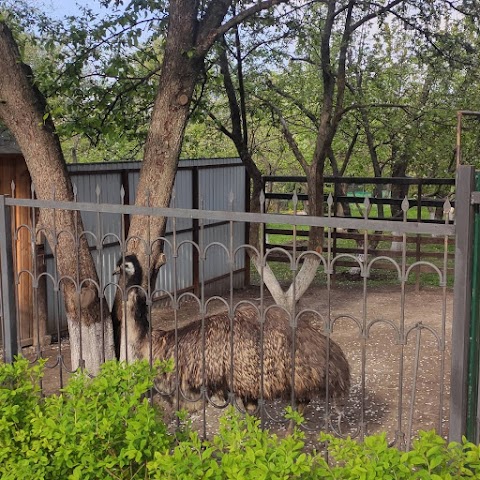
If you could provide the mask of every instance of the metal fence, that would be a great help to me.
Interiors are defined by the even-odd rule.
[[[401,205],[406,197],[410,203],[408,221],[418,221],[424,223],[444,223],[443,206],[446,197],[451,198],[451,217],[453,221],[454,209],[455,178],[347,177],[326,176],[324,180],[324,201],[332,193],[334,201],[333,210],[337,215],[352,218],[363,218],[363,203],[365,198],[369,199],[369,218],[388,219],[402,221]],[[304,192],[306,188],[306,176],[288,176],[268,175],[263,177],[265,195],[270,211],[278,210],[282,206],[288,205],[292,195],[288,191]],[[443,261],[442,244],[444,239],[428,235],[409,235],[408,240],[407,256],[413,261],[427,260],[439,264]],[[334,256],[338,253],[349,253],[362,256],[364,252],[362,235],[356,230],[343,228],[334,231],[332,249]],[[370,238],[369,254],[377,256],[384,255],[401,257],[402,251],[395,251],[395,246],[400,246],[401,239],[393,232],[376,231]],[[267,226],[264,232],[264,240],[265,248],[272,248],[276,245],[270,240],[279,234],[285,236],[292,235],[292,230],[285,226]],[[297,193],[302,208],[308,210],[308,196],[304,193]],[[345,258],[335,265],[356,268],[356,263],[349,258]],[[453,274],[453,265],[454,251],[453,247],[449,253]],[[297,231],[298,236],[308,237],[308,231]],[[384,269],[394,268],[389,262],[383,262]],[[306,245],[299,245],[299,249],[306,249]],[[417,288],[421,279],[417,275]]]
[[[445,219],[443,225],[408,220],[409,202],[402,202],[402,221],[370,219],[347,219],[334,216],[332,197],[327,202],[328,214],[321,218],[302,215],[259,214],[202,208],[145,208],[96,202],[62,202],[7,198],[0,196],[0,229],[2,276],[2,324],[7,359],[20,348],[15,332],[15,313],[20,306],[15,301],[15,289],[22,275],[15,268],[8,240],[11,236],[8,216],[12,208],[75,210],[99,219],[106,215],[147,215],[168,217],[171,230],[168,240],[170,254],[160,282],[172,290],[166,302],[149,309],[149,324],[164,333],[152,334],[153,338],[162,338],[170,331],[169,338],[176,342],[186,342],[185,328],[196,331],[201,343],[195,347],[206,347],[205,329],[214,328],[210,315],[223,312],[217,323],[223,321],[228,337],[219,337],[219,344],[228,344],[226,351],[229,376],[225,399],[214,397],[215,391],[206,385],[193,395],[184,390],[185,381],[175,377],[158,393],[174,395],[176,400],[199,405],[201,414],[196,419],[202,434],[209,435],[214,415],[229,403],[234,403],[242,410],[241,394],[235,390],[234,375],[243,373],[235,369],[237,355],[242,355],[244,345],[234,329],[227,329],[245,305],[254,311],[256,317],[249,334],[259,359],[254,378],[260,382],[256,412],[268,428],[282,430],[285,426],[282,407],[287,403],[298,404],[295,395],[296,375],[305,375],[304,380],[309,381],[309,376],[295,366],[305,341],[305,322],[323,337],[316,350],[328,366],[338,344],[350,363],[351,387],[343,405],[332,405],[330,401],[334,384],[315,395],[306,411],[305,430],[314,437],[321,430],[361,438],[370,433],[386,431],[391,442],[403,448],[409,446],[412,437],[421,429],[434,429],[441,435],[448,435],[450,415],[457,436],[457,391],[452,391],[452,411],[449,413],[451,314],[453,298],[449,275],[448,242],[457,232],[449,217],[450,203],[444,203]],[[279,324],[278,337],[284,344],[270,357],[262,341],[273,303],[265,284],[267,264],[271,266],[285,290],[301,275],[302,266],[313,258],[318,263],[313,285],[299,302],[281,314],[287,323]],[[291,245],[258,251],[261,265],[256,286],[240,291],[235,288],[234,272],[243,266],[243,258],[252,249],[245,241],[244,232],[250,222],[259,223],[262,231],[269,224],[290,224],[294,233]],[[33,361],[41,357],[49,357],[43,388],[46,394],[59,389],[69,372],[68,343],[55,345],[37,345],[24,353]],[[443,262],[416,261],[407,256],[409,234],[442,237]],[[356,229],[363,234],[364,255],[362,259],[347,253],[334,253],[332,249],[334,231],[340,228]],[[369,256],[370,236],[377,231],[398,232],[402,256]],[[296,231],[303,227],[321,227],[325,229],[326,240],[323,252],[299,252]],[[208,268],[211,264],[228,266],[227,291],[222,297],[206,290]],[[201,288],[193,293],[183,291],[183,272],[175,266],[191,260],[192,251],[198,251],[197,262]],[[347,257],[357,263],[359,273],[355,279],[334,277],[336,264]],[[221,358],[210,351],[195,367],[203,380]],[[189,242],[190,248],[185,248],[178,225],[198,223],[198,238]],[[281,366],[287,371],[281,392],[269,397],[269,381]],[[420,265],[429,285],[417,293],[411,284],[413,274]],[[228,238],[220,242],[208,235],[208,225],[219,224]],[[280,252],[288,259],[287,269],[275,267],[270,260]],[[382,262],[389,262],[394,269],[395,276],[384,277],[384,270],[376,267]],[[456,266],[459,276],[463,260],[463,251],[457,250]],[[455,325],[469,325],[460,312],[456,311]],[[52,290],[56,302],[60,303],[60,292],[57,283]],[[104,262],[104,249],[98,249],[96,263]],[[453,364],[456,369],[462,358],[455,351]],[[227,204],[235,203],[237,199],[224,193]],[[173,345],[171,352],[178,352],[186,345]],[[325,367],[326,383],[333,373]],[[146,357],[157,350],[145,347]],[[106,282],[100,278],[100,292],[106,287]],[[37,286],[36,271],[29,272]],[[55,318],[57,329],[62,319]],[[101,235],[109,233],[102,226]],[[452,376],[452,383],[461,381]]]
[[[244,166],[238,158],[181,160],[176,177],[171,205],[180,208],[245,211],[247,207],[247,178]],[[77,202],[133,205],[142,162],[114,162],[90,164],[68,164]],[[128,215],[81,211],[84,229],[96,236],[86,235],[102,282],[108,284],[114,266],[122,251],[117,239],[127,235],[130,220]],[[55,258],[47,242],[34,246],[39,255],[31,260],[31,246],[26,228],[19,229],[15,254],[20,260],[21,268],[32,268],[34,259],[38,269],[45,270],[48,275],[55,276]],[[176,264],[178,282],[176,288],[180,291],[197,290],[201,287],[196,266],[197,251],[184,242],[185,253]],[[48,287],[45,300],[47,325],[41,329],[47,334],[57,336],[63,334],[67,329],[64,312],[64,303],[61,297],[57,298],[53,289]],[[226,264],[210,258],[204,265],[204,282],[207,287],[220,290],[230,269]],[[191,217],[176,220],[175,228],[178,242],[198,241],[199,222]],[[19,333],[22,345],[30,345],[36,341],[36,326],[31,322],[32,310],[22,309]],[[228,237],[224,222],[205,221],[203,227],[204,234],[209,240],[224,243]],[[159,275],[157,286],[169,291],[173,289],[170,268],[173,263],[169,262]],[[29,279],[24,278],[21,287],[20,304],[32,303],[34,294]],[[238,258],[234,278],[236,287],[243,286],[245,279],[245,258]],[[34,212],[24,209],[16,211],[14,217],[19,219],[21,213],[26,212],[22,219],[30,219],[26,227],[31,228],[35,219]],[[245,241],[247,233],[240,224],[236,232],[236,238]],[[104,292],[109,305],[113,303],[114,289],[110,287]],[[168,220],[165,238],[171,238],[173,230],[172,221]],[[228,197],[231,192],[236,201],[229,204]],[[12,187],[12,196],[16,196],[16,189]],[[102,242],[97,240],[108,233]],[[166,251],[167,257],[172,252]]]

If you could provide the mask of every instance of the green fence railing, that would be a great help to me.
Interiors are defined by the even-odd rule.
[[[480,441],[478,390],[479,383],[480,341],[480,205],[476,205],[474,217],[473,250],[472,267],[472,282],[471,286],[472,290],[471,311],[469,339],[468,360],[467,406],[467,428],[466,435],[469,440],[476,443]],[[477,171],[475,175],[475,189],[480,192],[480,172]]]

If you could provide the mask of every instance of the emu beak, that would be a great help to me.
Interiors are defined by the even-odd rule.
[[[120,275],[121,274],[121,270],[119,266],[118,267],[117,266],[113,272],[112,271],[112,276]]]

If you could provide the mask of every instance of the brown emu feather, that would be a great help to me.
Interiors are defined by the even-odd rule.
[[[176,341],[178,346],[175,371],[160,378],[159,384],[162,391],[174,393],[177,374],[181,392],[188,398],[199,393],[204,384],[209,395],[219,395],[226,399],[230,390],[247,405],[255,405],[259,398],[270,400],[278,398],[290,398],[292,387],[292,334],[287,315],[279,309],[271,309],[267,312],[263,332],[263,395],[261,389],[261,327],[256,309],[252,307],[243,307],[238,309],[233,319],[233,371],[231,359],[231,321],[227,313],[218,314],[205,318],[203,326],[201,320],[197,320],[175,331],[153,330],[151,334],[152,359],[176,359]],[[307,404],[313,397],[326,395],[327,381],[327,348],[328,352],[328,385],[329,397],[338,401],[345,398],[350,388],[350,371],[348,362],[339,345],[325,336],[307,320],[300,320],[296,329],[295,362],[295,398],[299,403]],[[132,345],[130,351],[133,356],[146,359],[150,358],[150,335],[147,327],[127,322],[128,343]],[[203,354],[205,357],[205,373],[202,373]],[[229,387],[233,379],[233,388]]]
[[[278,398],[290,398],[294,384],[296,402],[303,405],[316,396],[325,397],[327,393],[327,370],[328,374],[328,396],[338,401],[346,399],[350,386],[350,371],[348,362],[339,345],[324,335],[306,319],[300,319],[293,335],[288,316],[283,310],[275,307],[267,310],[263,330],[254,306],[243,306],[237,309],[232,320],[227,313],[216,314],[171,331],[153,330],[150,335],[145,295],[142,289],[133,285],[133,276],[127,284],[127,297],[122,322],[121,340],[123,357],[129,360],[154,358],[155,359],[175,359],[175,371],[158,378],[158,385],[163,392],[174,394],[177,378],[181,393],[188,399],[199,394],[203,386],[209,395],[219,395],[226,399],[231,392],[248,406],[256,405],[258,399],[272,400]],[[140,267],[134,256],[128,256],[126,266],[138,276]],[[294,383],[292,379],[292,355],[295,338]],[[263,361],[263,379],[261,374]]]

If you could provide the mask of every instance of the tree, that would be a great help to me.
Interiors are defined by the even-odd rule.
[[[254,159],[254,152],[257,147],[254,136],[251,132],[252,126],[253,111],[251,99],[254,95],[248,91],[246,86],[245,65],[250,57],[266,42],[263,38],[256,39],[255,32],[263,23],[255,24],[253,30],[250,34],[251,41],[247,49],[244,43],[246,35],[242,36],[237,26],[231,33],[231,45],[224,36],[218,55],[219,74],[222,80],[227,102],[228,120],[222,119],[215,115],[211,107],[208,113],[218,129],[226,135],[234,144],[239,156],[246,168],[252,182],[250,210],[257,213],[261,211],[261,195],[264,187],[261,172]],[[291,286],[288,291],[284,292],[273,271],[267,262],[259,255],[260,249],[259,237],[260,227],[258,223],[251,223],[249,235],[251,248],[248,252],[257,270],[262,273],[264,282],[276,303],[288,310],[292,309],[296,300],[302,296],[309,284],[302,281],[305,277],[305,270],[312,267],[316,270],[318,265],[316,261],[312,262],[307,257],[296,279],[295,286]],[[286,34],[282,32],[273,36],[277,39],[285,39]],[[258,56],[252,62],[254,71],[258,60]],[[296,289],[297,295],[293,298],[293,290]],[[249,53],[244,54],[243,48]]]
[[[425,66],[418,58],[419,47],[439,39],[442,34],[442,22],[457,5],[441,1],[416,6],[404,1],[376,2],[328,1],[310,5],[309,11],[293,8],[282,15],[282,23],[253,25],[246,33],[246,27],[229,32],[218,55],[218,64],[226,96],[226,108],[223,114],[218,112],[220,103],[217,96],[206,109],[218,129],[231,139],[253,180],[251,210],[258,211],[261,175],[255,159],[256,139],[252,132],[253,123],[257,121],[258,97],[271,109],[287,142],[307,178],[310,214],[323,215],[323,175],[329,167],[335,176],[343,176],[352,165],[363,173],[373,171],[376,176],[381,176],[387,164],[394,176],[405,176],[419,146],[419,133],[432,123],[432,112],[425,112],[432,89],[434,65]],[[305,255],[302,268],[296,275],[296,284],[284,293],[271,270],[253,254],[252,259],[258,268],[262,267],[266,284],[276,301],[287,308],[291,308],[308,286],[317,270],[319,259],[314,255]],[[310,229],[309,250],[322,251],[322,233],[320,229]],[[258,232],[251,229],[251,245],[258,245]],[[262,28],[272,32],[266,39],[257,34]],[[387,143],[392,146],[389,159],[385,158]],[[372,166],[365,165],[364,159],[370,153]],[[278,44],[284,54],[274,54]],[[385,139],[376,138],[377,130]],[[366,56],[375,66],[365,61]],[[272,70],[276,57],[279,61]]]
[[[431,38],[419,37],[416,29],[406,28],[403,19],[382,24],[371,42],[362,49],[362,53],[357,60],[355,90],[356,101],[364,106],[360,111],[360,118],[375,176],[447,176],[454,174],[455,159],[454,154],[456,111],[463,108],[474,109],[479,97],[473,92],[479,87],[475,64],[476,51],[473,47],[476,41],[476,35],[470,28],[472,18],[456,15],[450,18],[444,10],[443,15],[431,22],[436,24],[435,43]],[[400,188],[393,192],[393,197],[402,198],[408,190]],[[436,190],[428,193],[438,196],[446,196],[448,192]],[[400,209],[392,207],[392,215],[401,213]],[[386,108],[377,108],[382,104]]]
[[[476,51],[457,26],[464,23],[473,24],[478,13],[478,4],[456,1],[410,2],[393,0],[382,2],[325,1],[309,10],[308,14],[297,20],[299,33],[294,54],[289,50],[285,61],[277,66],[280,72],[288,65],[286,74],[273,74],[265,97],[276,113],[278,124],[308,179],[308,192],[313,214],[321,214],[323,195],[321,188],[323,176],[330,163],[333,173],[343,173],[337,158],[348,162],[349,168],[365,157],[365,143],[373,164],[366,169],[380,176],[387,163],[391,169],[394,176],[406,176],[408,167],[425,145],[425,139],[420,140],[419,132],[434,131],[439,133],[439,128],[433,128],[439,109],[431,110],[434,105],[429,101],[434,91],[438,62],[420,58],[425,51],[435,51],[437,56],[448,56],[449,62],[460,61],[459,52],[467,46],[471,52]],[[316,138],[310,137],[313,147],[309,148],[303,140],[307,131],[307,122],[316,129]],[[303,83],[298,82],[295,89],[286,77],[301,71]],[[432,136],[431,149],[439,143]],[[391,158],[387,161],[385,157],[387,150]],[[309,248],[319,244],[320,237]],[[364,45],[368,55],[360,48]],[[319,86],[316,91],[314,78]]]
[[[52,199],[68,201],[73,201],[72,185],[66,170],[62,149],[51,118],[46,110],[46,102],[43,96],[35,86],[31,69],[21,62],[21,56],[11,31],[3,20],[0,24],[0,117],[14,136],[22,151],[34,184],[37,197],[44,200]],[[74,369],[80,365],[81,353],[88,369],[96,374],[100,362],[105,358],[113,358],[112,326],[106,311],[100,316],[100,305],[91,294],[94,282],[98,282],[95,266],[85,238],[81,238],[77,249],[74,237],[66,232],[83,231],[81,219],[72,212],[41,209],[40,224],[44,231],[51,246],[56,245],[56,258],[61,287],[65,296],[66,312],[72,347],[72,364]],[[56,224],[58,236],[54,238],[52,230],[45,226]],[[83,352],[80,352],[80,329],[83,337]],[[78,277],[81,283],[76,283],[70,280]],[[76,270],[78,256],[80,271]],[[105,338],[105,344],[100,343],[101,338]],[[82,329],[79,321],[80,315],[82,319]],[[108,319],[102,323],[101,318]]]
[[[188,0],[172,0],[160,13],[164,14],[167,25],[161,70],[144,151],[143,163],[136,198],[136,205],[165,207],[169,205],[185,127],[189,114],[193,92],[203,68],[206,55],[218,37],[240,22],[262,10],[278,4],[284,0],[263,0],[245,7],[234,16],[224,20],[231,2],[227,0],[213,0],[201,3]],[[52,198],[51,183],[46,181],[46,174],[56,182],[56,199],[69,200],[73,198],[71,185],[66,171],[64,157],[44,100],[35,85],[32,73],[21,61],[21,56],[7,24],[2,19],[0,36],[0,117],[15,137],[24,155],[40,200]],[[87,370],[95,372],[102,358],[101,354],[94,355],[100,349],[98,332],[102,325],[96,296],[83,295],[82,309],[78,308],[79,291],[65,281],[63,285],[69,322],[69,330],[73,345],[72,352],[77,351],[76,345],[81,344],[93,354],[85,356]],[[135,216],[131,221],[127,250],[140,258],[144,273],[143,285],[154,282],[163,260],[160,238],[164,235],[166,219]],[[85,242],[77,253],[72,241],[64,240],[58,261],[59,275],[66,278],[76,263],[73,259],[79,254],[81,268],[79,273],[80,283],[96,277],[92,259]],[[106,352],[107,358],[113,356],[111,320],[106,318],[104,334],[109,347]],[[62,216],[62,225],[66,232],[75,232],[75,217],[65,212]],[[148,227],[153,243],[145,246],[141,240]],[[80,358],[72,354],[72,368],[79,366]],[[132,3],[134,13],[138,14],[138,9],[144,2]],[[41,214],[46,225],[48,211]],[[89,281],[82,290],[92,290]],[[82,332],[82,343],[75,332]]]
[[[346,106],[348,62],[349,58],[348,54],[356,37],[356,33],[364,24],[390,13],[403,1],[395,0],[381,4],[366,1],[360,5],[354,1],[338,2],[334,0],[329,0],[313,7],[308,14],[297,20],[304,33],[299,40],[297,50],[301,55],[292,58],[291,61],[299,61],[307,65],[307,69],[318,70],[321,88],[318,94],[319,102],[312,110],[299,99],[270,80],[267,87],[284,101],[290,102],[303,118],[307,118],[315,127],[316,135],[310,162],[303,152],[281,110],[276,106],[279,102],[275,100],[268,102],[279,120],[280,127],[287,142],[307,177],[308,213],[315,216],[323,216],[324,176],[327,160],[330,160],[335,169],[339,170],[333,148],[333,143],[343,117],[352,108]],[[312,281],[320,263],[320,258],[313,254],[306,254],[301,269],[287,294],[287,302],[291,305],[301,297]],[[310,228],[308,246],[310,251],[322,252],[323,247],[323,228]],[[347,163],[355,144],[357,135],[355,134],[347,151]]]

